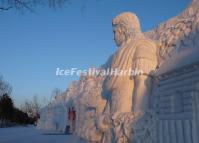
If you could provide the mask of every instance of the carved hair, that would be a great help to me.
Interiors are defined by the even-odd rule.
[[[124,12],[126,13],[123,13],[119,15],[115,18],[114,18],[112,23],[113,27],[117,27],[121,28],[121,29],[124,33],[127,39],[128,36],[128,38],[134,36],[136,34],[141,33],[140,23],[138,18],[134,13],[128,12]]]

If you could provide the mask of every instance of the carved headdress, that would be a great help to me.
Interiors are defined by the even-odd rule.
[[[140,23],[138,17],[133,13],[129,12],[125,12],[119,15],[115,18],[113,20],[112,24],[114,27],[118,27],[122,28],[122,30],[126,33],[124,34],[128,34],[128,36],[129,36],[136,33],[141,33]]]

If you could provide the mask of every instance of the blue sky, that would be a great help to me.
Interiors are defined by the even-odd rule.
[[[190,0],[87,0],[86,3],[82,3],[82,0],[73,0],[72,4],[66,8],[59,10],[54,10],[46,8],[38,8],[35,13],[27,12],[23,14],[17,13],[16,11],[0,12],[0,44],[0,74],[4,75],[4,79],[12,85],[13,89],[12,95],[17,105],[21,103],[26,99],[30,99],[33,95],[37,94],[38,96],[50,98],[50,94],[53,88],[57,87],[63,90],[65,90],[70,82],[79,78],[75,76],[57,77],[55,74],[57,66],[65,69],[73,67],[84,69],[95,66],[96,67],[104,63],[107,59],[116,49],[113,39],[111,23],[113,18],[120,13],[127,11],[135,12],[140,19],[143,31],[150,30],[158,24],[180,13],[190,2]],[[82,5],[86,5],[82,13]]]

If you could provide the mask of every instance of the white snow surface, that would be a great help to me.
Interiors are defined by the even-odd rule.
[[[18,127],[4,128],[0,128],[0,143],[86,143],[86,142],[82,140],[77,136],[73,135],[55,134],[45,134],[40,130],[37,129],[33,126],[29,126],[27,127]]]

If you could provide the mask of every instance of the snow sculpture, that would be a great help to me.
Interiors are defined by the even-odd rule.
[[[152,82],[152,74],[158,64],[156,52],[157,48],[154,42],[146,38],[142,33],[140,27],[139,21],[136,15],[130,12],[126,12],[119,15],[113,21],[114,34],[114,38],[116,43],[119,48],[113,58],[111,66],[112,69],[118,69],[121,71],[129,71],[137,69],[142,70],[142,74],[136,75],[133,76],[129,74],[119,75],[110,75],[105,79],[103,87],[104,91],[103,90],[104,95],[107,100],[107,104],[105,109],[105,113],[110,115],[103,117],[107,118],[101,123],[102,118],[98,122],[98,129],[105,133],[102,136],[102,142],[110,142],[125,143],[129,142],[130,133],[132,129],[130,125],[135,123],[137,117],[141,118],[144,117],[145,112],[147,112],[149,107],[149,97],[151,92]]]
[[[172,121],[160,120],[161,114],[154,113],[157,109],[156,103],[160,100],[156,100],[156,95],[154,91],[158,90],[157,84],[158,85],[162,83],[158,81],[159,77],[155,77],[157,81],[153,86],[153,93],[150,104],[150,110],[148,111],[149,105],[147,105],[149,100],[153,71],[158,63],[158,71],[164,73],[169,69],[169,65],[176,68],[182,65],[171,59],[174,57],[181,56],[182,51],[186,49],[198,49],[199,41],[199,1],[195,0],[179,15],[172,18],[146,33],[142,34],[140,28],[138,19],[134,14],[128,13],[124,13],[114,19],[113,23],[115,34],[115,39],[119,48],[115,54],[109,58],[106,64],[102,65],[100,68],[105,69],[110,68],[131,69],[138,68],[144,71],[144,75],[134,76],[125,76],[121,77],[117,76],[102,77],[98,76],[94,77],[82,77],[74,85],[72,89],[68,91],[61,99],[68,105],[72,100],[77,111],[78,119],[77,118],[76,134],[90,142],[108,143],[117,142],[146,143],[169,142],[171,138],[174,143],[177,138],[182,142],[182,133],[179,129],[185,126],[186,133],[184,137],[186,142],[188,143],[187,138],[191,140],[190,142],[198,143],[198,112],[198,94],[194,93],[194,107],[193,112],[194,114],[193,125],[191,120],[185,122],[180,120]],[[55,122],[55,118],[52,122],[50,117],[54,116],[54,112],[58,112],[54,103],[50,111],[46,110],[41,114],[46,114],[42,123],[42,128],[50,127],[58,131],[56,124],[58,123],[60,128],[62,126],[62,122]],[[171,105],[174,105],[176,100],[175,96],[172,100]],[[186,60],[185,65],[189,63],[184,57],[179,61]],[[184,82],[191,87],[195,87],[192,84]],[[57,116],[61,117],[63,113],[59,112]],[[198,52],[194,52],[198,58]],[[168,65],[164,66],[164,65],[168,60]],[[165,102],[165,104],[159,103],[163,106],[168,103]],[[101,97],[102,93],[106,100]],[[179,84],[176,82],[172,82],[172,84]],[[177,108],[173,106],[173,111]],[[144,84],[145,79],[146,81],[147,85]],[[157,44],[153,43],[157,40]],[[194,72],[198,72],[197,68]],[[180,84],[184,84],[180,80]],[[170,88],[170,90],[174,90],[174,88]],[[189,56],[189,59],[194,56]],[[191,136],[195,137],[193,140]],[[156,50],[157,52],[157,59],[156,56]],[[186,81],[189,82],[190,78]],[[194,76],[192,78],[196,80]],[[145,92],[141,90],[143,88]],[[187,116],[190,118],[193,116]],[[157,136],[155,130],[157,130]],[[185,103],[189,101],[188,99]]]
[[[96,112],[97,108],[87,109],[85,111],[81,111],[79,119],[82,123],[81,122],[82,127],[79,129],[78,134],[82,137],[86,139],[91,142],[112,143],[126,143],[130,141],[131,132],[134,130],[132,126],[137,122],[147,117],[152,115],[151,113],[145,114],[149,109],[149,98],[151,90],[153,72],[156,68],[157,64],[156,46],[154,42],[146,38],[142,33],[140,27],[139,21],[136,15],[130,12],[126,12],[119,15],[113,20],[114,34],[114,38],[119,49],[117,51],[114,55],[110,67],[112,69],[118,69],[121,71],[129,71],[139,69],[143,71],[143,73],[138,75],[132,76],[131,74],[115,75],[108,75],[103,83],[102,93],[106,100],[106,106],[103,112]],[[144,128],[145,130],[141,131],[143,135],[148,130]],[[83,102],[77,105],[85,104]],[[138,140],[135,136],[134,140]],[[81,97],[86,97],[86,95]]]
[[[105,77],[101,77],[89,76],[88,77],[82,76],[81,78],[81,82],[83,85],[83,89],[84,89],[79,95],[77,99],[76,97],[75,103],[75,107],[77,111],[78,116],[77,120],[76,133],[81,137],[87,140],[94,142],[99,141],[101,138],[101,133],[97,129],[95,119],[98,115],[102,114],[103,110],[105,106],[106,102],[101,96],[102,85],[103,79]]]
[[[164,62],[168,59],[174,55],[172,54],[178,53],[182,50],[186,48],[198,48],[198,44],[199,44],[198,40],[199,28],[199,0],[192,0],[192,1],[188,7],[181,13],[175,17],[173,17],[166,21],[160,24],[154,29],[145,33],[145,37],[146,36],[151,39],[156,40],[159,46],[158,47],[158,51],[159,67],[161,67]]]
[[[152,80],[151,76],[153,71],[156,69],[157,63],[156,46],[153,41],[148,39],[141,33],[139,21],[136,15],[130,12],[126,12],[119,15],[113,20],[114,34],[114,38],[119,48],[115,54],[112,62],[111,69],[118,69],[122,71],[129,70],[134,70],[138,69],[144,72],[140,75],[132,76],[128,74],[122,75],[111,75],[106,78],[104,84],[104,94],[108,101],[110,108],[110,113],[113,114],[117,112],[121,113],[125,113],[133,111],[136,112],[145,112],[148,108],[148,102],[149,102],[148,98],[150,94]]]

